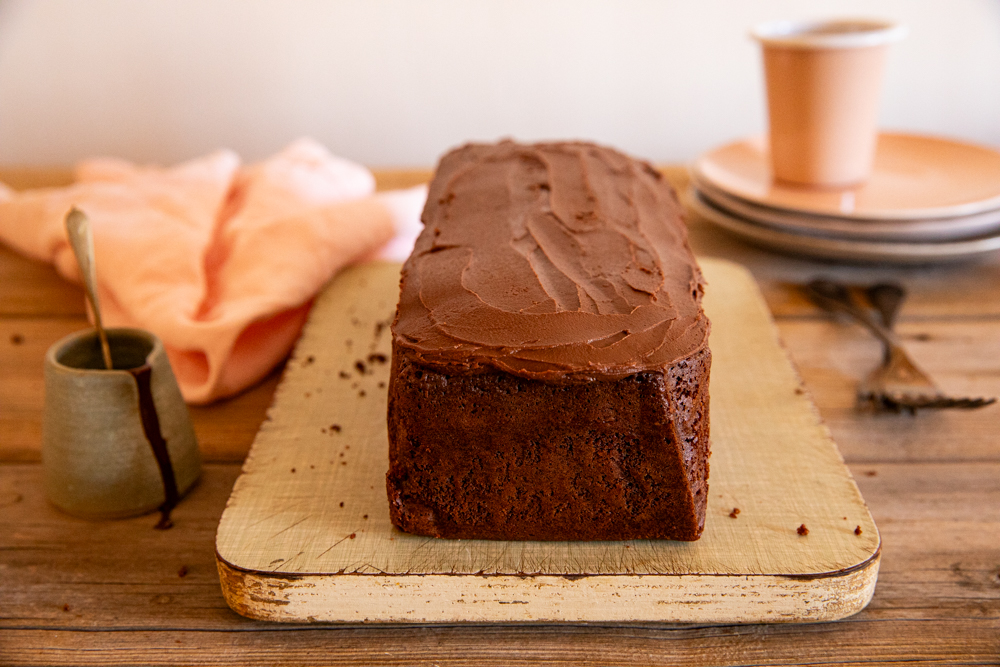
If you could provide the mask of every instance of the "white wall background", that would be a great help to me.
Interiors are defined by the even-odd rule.
[[[63,165],[93,154],[116,155],[144,162],[170,163],[227,145],[251,160],[268,155],[300,135],[311,135],[338,153],[374,166],[429,166],[450,146],[472,139],[586,138],[610,144],[655,161],[685,161],[718,143],[766,128],[762,81],[757,46],[747,36],[748,26],[768,18],[859,15],[892,18],[909,24],[910,36],[892,48],[881,116],[885,127],[959,137],[1000,147],[1000,3],[995,0],[521,0],[0,0],[0,165]]]

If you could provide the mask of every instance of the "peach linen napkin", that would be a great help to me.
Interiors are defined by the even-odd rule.
[[[169,168],[142,167],[116,159],[92,159],[79,164],[74,185],[15,193],[0,184],[0,240],[26,255],[53,263],[60,275],[80,283],[79,269],[65,235],[64,216],[75,205],[91,218],[101,305],[106,326],[138,327],[151,331],[162,339],[186,401],[201,404],[232,395],[260,380],[288,354],[305,322],[313,297],[340,268],[360,260],[375,258],[403,260],[420,228],[419,216],[426,198],[426,187],[375,194],[374,176],[365,168],[332,155],[319,144],[303,138],[264,162],[244,166],[232,151],[222,151]]]

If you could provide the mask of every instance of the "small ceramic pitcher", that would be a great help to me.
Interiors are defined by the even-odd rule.
[[[180,497],[192,486],[200,474],[200,454],[190,418],[160,340],[151,333],[136,329],[119,328],[107,330],[114,370],[105,370],[97,334],[94,330],[73,333],[51,346],[45,358],[45,402],[42,449],[45,484],[48,497],[59,509],[84,518],[118,518],[146,513],[158,509],[164,514],[160,527],[169,527],[169,513]]]

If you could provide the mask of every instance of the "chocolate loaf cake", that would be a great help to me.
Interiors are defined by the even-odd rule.
[[[402,271],[400,301],[392,328],[393,347],[388,416],[389,447],[388,494],[392,524],[407,532],[438,537],[525,540],[697,539],[703,530],[708,486],[709,324],[701,308],[703,281],[689,246],[679,204],[669,184],[652,167],[613,150],[584,143],[522,145],[507,141],[492,145],[466,145],[447,154],[439,164],[422,217],[425,227]]]

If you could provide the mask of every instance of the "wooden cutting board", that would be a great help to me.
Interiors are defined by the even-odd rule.
[[[217,558],[224,595],[233,610],[256,619],[302,622],[555,622],[636,621],[702,622],[823,621],[845,617],[865,607],[874,592],[880,552],[879,534],[856,486],[780,344],[770,314],[749,272],[735,264],[713,259],[700,260],[708,282],[705,308],[712,322],[710,497],[705,531],[700,541],[520,542],[436,539],[405,534],[390,526],[385,488],[387,464],[386,391],[391,322],[397,300],[399,264],[361,264],[339,275],[319,297],[222,517],[217,536]]]

